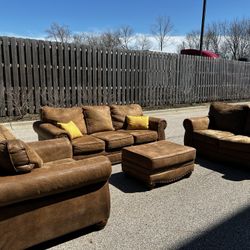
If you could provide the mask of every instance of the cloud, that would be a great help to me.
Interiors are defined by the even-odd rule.
[[[166,43],[166,45],[163,49],[163,52],[172,53],[177,53],[178,49],[178,46],[184,41],[185,37],[186,36],[170,36],[170,37]],[[159,48],[157,41],[154,36],[150,34],[136,33],[132,38],[130,44],[131,46],[135,45],[136,42],[136,38],[140,36],[146,36],[150,42],[151,46],[150,50],[155,51],[160,51]],[[1,32],[0,30],[0,35],[3,36],[13,37],[22,38],[26,38],[40,40],[46,40],[46,36],[45,34],[41,34],[33,35],[34,34],[26,35],[21,35],[16,33],[8,32]],[[96,35],[103,33],[99,30],[97,31],[90,32],[86,32],[87,34],[91,34]],[[74,34],[78,34],[82,32],[73,32]]]

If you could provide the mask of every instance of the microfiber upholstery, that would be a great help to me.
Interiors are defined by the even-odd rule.
[[[150,142],[157,141],[158,137],[158,135],[157,131],[149,130],[118,130],[118,131],[130,134],[131,135],[134,137],[134,144],[139,144],[146,143]]]
[[[88,134],[90,134],[102,131],[112,131],[114,130],[111,118],[110,110],[110,106],[106,106],[102,105],[104,106],[83,106],[84,114],[87,128]]]
[[[123,147],[132,145],[134,142],[133,136],[129,134],[117,131],[106,131],[104,132],[100,132],[92,134],[92,136],[96,137],[104,141],[105,141],[107,151],[108,150],[110,150],[123,148]]]
[[[165,130],[167,126],[166,120],[162,118],[144,116],[140,105],[136,104],[132,104],[128,105],[97,105],[93,106],[89,105],[81,105],[83,115],[81,116],[85,123],[87,134],[81,133],[84,135],[73,139],[68,132],[55,124],[55,122],[43,121],[34,121],[33,128],[38,135],[39,141],[57,138],[67,138],[72,146],[74,159],[81,159],[95,156],[98,154],[103,155],[107,155],[114,165],[121,162],[121,148],[127,146],[137,144],[149,143],[155,141],[165,140]],[[127,126],[126,117],[130,116],[137,117],[144,119],[146,118],[148,126],[132,129]],[[95,136],[95,142],[91,136]],[[49,108],[43,108],[42,111],[43,111]],[[66,112],[71,111],[66,108]],[[71,119],[74,123],[76,122],[72,119]]]
[[[237,151],[249,153],[250,155],[250,137],[246,136],[238,135],[234,136],[233,136],[221,139],[219,143],[220,148],[224,148],[225,149]]]
[[[210,104],[209,115],[206,117],[198,117],[188,118],[184,120],[183,125],[185,129],[184,142],[185,145],[191,146],[196,148],[199,155],[207,157],[210,160],[222,162],[232,166],[241,167],[250,167],[250,110],[248,105],[236,105],[219,102]]]
[[[73,121],[75,124],[83,134],[87,133],[86,125],[84,119],[83,112],[81,107],[63,108],[58,108],[45,106],[43,107],[42,107],[40,111],[41,121],[56,124],[59,122],[63,123],[67,123],[71,121]]]
[[[30,172],[34,167],[41,167],[43,163],[43,161],[42,160],[34,150],[21,140],[15,139],[16,140],[11,140],[1,141],[0,144],[0,173],[4,175],[6,174],[10,174],[10,175]]]
[[[126,116],[142,116],[143,114],[141,106],[137,104],[131,104],[129,105],[110,105],[111,114],[112,118],[113,125],[115,129],[116,130],[121,129],[123,128],[124,130],[127,126],[126,120]]]
[[[209,115],[210,123],[210,128],[220,130],[228,131],[237,134],[242,134],[244,131],[245,126],[249,109],[250,108],[246,105],[234,105],[225,103],[221,103],[215,102],[210,105]]]
[[[245,127],[244,130],[244,134],[250,136],[250,108],[248,111]]]
[[[12,140],[17,138],[5,127],[6,126],[0,125],[0,126],[0,141],[7,140]]]
[[[101,152],[105,150],[105,142],[91,135],[84,135],[82,136],[72,140],[73,151],[74,155],[78,155],[92,153]]]
[[[204,143],[213,144],[218,144],[219,140],[223,138],[227,138],[231,136],[234,136],[234,134],[230,132],[225,131],[221,131],[217,130],[208,129],[206,130],[198,130],[194,131],[193,135],[194,139],[194,140],[203,141]]]

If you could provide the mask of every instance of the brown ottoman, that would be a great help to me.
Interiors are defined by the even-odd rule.
[[[163,140],[142,145],[133,146],[127,147],[122,149],[122,170],[126,173],[146,183],[150,188],[154,187],[156,183],[167,183],[175,181],[180,179],[185,176],[190,176],[194,168],[194,162],[196,154],[196,150],[194,148],[173,143],[168,141]]]

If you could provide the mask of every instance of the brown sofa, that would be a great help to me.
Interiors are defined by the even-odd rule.
[[[68,139],[62,138],[44,141],[25,143],[15,138],[7,129],[0,125],[0,233],[0,249],[23,249],[83,228],[92,225],[96,225],[102,227],[106,224],[110,211],[110,197],[108,180],[111,173],[111,163],[107,157],[102,156],[76,161],[72,157],[72,147]]]
[[[196,148],[198,154],[202,155],[214,160],[250,167],[250,109],[248,105],[237,105],[222,103],[211,103],[208,116],[185,119],[183,123],[185,129],[184,144]]]
[[[42,140],[61,137],[66,137],[70,138],[66,131],[56,126],[56,122],[66,122],[73,121],[82,132],[83,136],[71,140],[73,151],[74,159],[81,159],[92,156],[101,155],[107,155],[113,164],[121,162],[121,150],[123,147],[137,144],[142,144],[165,139],[165,129],[167,125],[166,121],[162,119],[150,117],[149,120],[149,129],[145,130],[127,130],[126,117],[128,115],[143,115],[141,106],[137,104],[130,104],[132,105],[88,106],[65,108],[61,108],[45,107],[41,108],[40,116],[41,120],[34,123],[33,128],[37,132],[39,140]]]

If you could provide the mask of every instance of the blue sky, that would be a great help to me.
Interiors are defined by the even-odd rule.
[[[52,22],[68,25],[72,31],[76,32],[83,31],[93,32],[94,31],[102,31],[108,29],[114,29],[122,25],[129,25],[133,27],[136,33],[150,33],[150,29],[156,17],[160,15],[165,15],[170,17],[174,25],[174,30],[173,35],[184,35],[188,32],[195,29],[200,29],[202,5],[202,0],[129,0],[125,1],[113,0],[100,1],[96,0],[86,1],[75,0],[67,1],[60,0],[26,1],[25,0],[19,1],[15,0],[7,1],[1,0],[0,30],[0,35],[12,35],[32,37],[41,37],[45,36],[45,30],[49,27]],[[250,18],[250,0],[207,0],[207,10],[206,23],[217,21],[231,20],[235,18]]]

